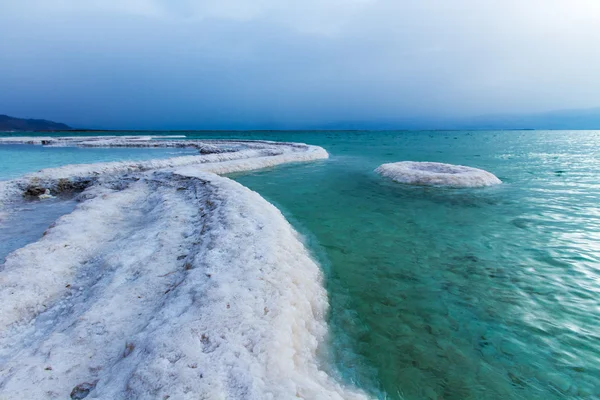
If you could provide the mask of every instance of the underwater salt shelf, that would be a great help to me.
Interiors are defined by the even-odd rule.
[[[502,183],[496,176],[484,170],[476,168],[459,165],[448,164],[433,162],[417,162],[403,161],[405,162],[388,163],[380,166],[374,171],[397,182],[414,185],[431,186],[464,187],[482,187],[496,185]]]

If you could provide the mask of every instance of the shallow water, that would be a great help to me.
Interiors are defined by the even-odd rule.
[[[194,133],[187,137],[222,137],[300,141],[323,146],[331,153],[331,160],[276,168],[232,177],[275,203],[302,233],[326,272],[330,299],[331,357],[343,376],[379,397],[397,399],[523,399],[595,398],[600,396],[600,156],[600,132],[562,132],[514,131],[510,132],[272,132]],[[467,165],[488,170],[504,181],[503,185],[481,189],[452,189],[413,187],[391,182],[372,172],[379,164],[403,160],[432,161]]]

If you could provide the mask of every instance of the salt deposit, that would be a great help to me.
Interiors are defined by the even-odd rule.
[[[318,352],[327,335],[326,316],[328,305],[320,269],[310,257],[300,238],[279,211],[256,193],[231,180],[213,174],[326,157],[324,150],[310,146],[240,144],[240,151],[138,163],[110,163],[45,170],[8,184],[12,190],[22,190],[33,184],[55,191],[68,186],[64,182],[81,183],[80,203],[73,212],[58,219],[40,240],[10,253],[0,270],[0,398],[28,398],[175,399],[222,398],[255,399],[361,399],[367,396],[337,380],[335,375],[323,369]]]
[[[465,166],[439,163],[435,162],[415,162],[406,161],[402,162],[383,164],[374,171],[397,182],[414,185],[437,186],[462,187],[480,187],[496,185],[502,183],[499,179],[489,172],[479,169]]]
[[[222,174],[270,167],[285,163],[310,161],[328,158],[327,152],[320,147],[297,143],[289,143],[262,141],[190,140],[183,141],[155,140],[150,137],[102,137],[96,138],[88,137],[66,138],[5,138],[0,143],[40,144],[47,139],[53,144],[87,147],[87,143],[101,143],[105,146],[115,146],[148,147],[151,142],[153,147],[177,147],[179,142],[184,143],[199,150],[199,155],[184,156],[144,161],[131,161],[111,162],[92,164],[72,165],[42,170],[11,181],[0,181],[0,210],[5,203],[18,198],[32,188],[43,193],[49,188],[51,196],[63,190],[81,189],[106,176],[185,166],[192,166],[198,169]]]

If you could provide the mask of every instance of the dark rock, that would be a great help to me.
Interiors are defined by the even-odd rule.
[[[135,348],[135,344],[131,342],[127,342],[125,348],[123,355],[124,358],[128,356],[132,353]]]
[[[90,392],[94,389],[97,383],[97,381],[90,383],[82,383],[74,387],[70,395],[70,398],[74,400],[78,400],[83,399],[88,396]]]
[[[45,193],[46,191],[46,189],[38,186],[30,186],[25,190],[24,195],[27,196],[37,197]]]
[[[92,184],[92,180],[87,179],[75,181],[72,181],[68,179],[60,178],[56,185],[56,191],[60,193],[65,192],[79,192],[84,190]]]

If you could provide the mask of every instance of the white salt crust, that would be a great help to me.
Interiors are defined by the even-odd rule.
[[[433,162],[414,162],[406,161],[402,162],[383,164],[374,171],[397,182],[414,185],[435,186],[462,187],[482,187],[496,185],[502,183],[496,176],[484,170],[465,166],[439,163]]]
[[[64,167],[39,173],[46,180],[94,171],[111,175],[90,185],[79,197],[83,200],[72,213],[59,218],[40,240],[10,254],[0,272],[0,398],[68,398],[73,391],[88,392],[87,399],[364,399],[364,393],[342,384],[321,367],[318,349],[328,332],[325,320],[328,305],[320,269],[310,257],[300,238],[279,211],[256,193],[231,180],[206,171],[229,171],[299,159],[287,152],[271,157],[218,161],[219,166],[202,163],[182,163],[186,168],[173,168],[173,161],[163,160],[168,168],[144,170],[119,163]]]
[[[182,141],[154,140],[150,137],[118,137],[112,138],[100,137],[95,140],[91,137],[65,138],[23,138],[3,138],[5,143],[38,144],[45,140],[76,146],[86,147],[86,143],[100,142],[107,146],[148,147],[150,142],[155,147],[177,147],[184,142],[189,147],[197,148],[206,154],[182,156],[165,159],[159,159],[143,161],[127,161],[90,164],[70,165],[42,170],[11,181],[0,181],[0,209],[7,203],[19,198],[28,187],[35,186],[45,190],[50,188],[50,195],[54,195],[65,186],[77,186],[85,182],[116,174],[129,173],[186,166],[193,166],[193,169],[223,174],[270,167],[285,163],[310,161],[328,158],[328,154],[323,148],[304,144],[262,141],[190,140]]]

